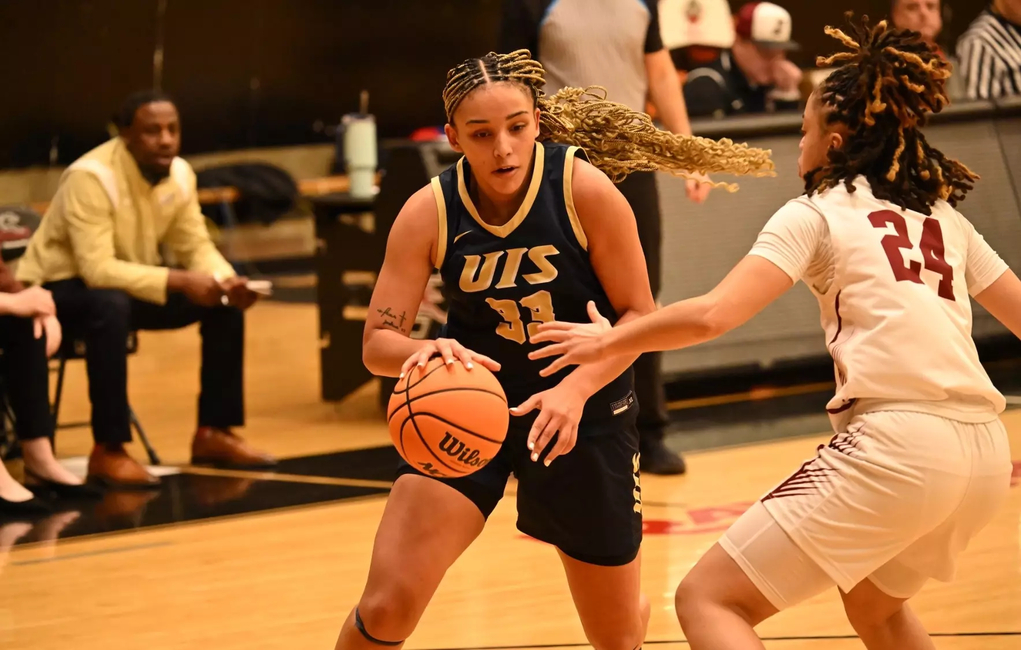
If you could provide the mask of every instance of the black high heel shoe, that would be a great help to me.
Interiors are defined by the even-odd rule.
[[[0,497],[0,517],[7,516],[19,517],[22,516],[34,516],[52,513],[52,507],[44,500],[34,495],[32,498],[25,501],[10,501]]]
[[[34,492],[39,491],[49,492],[57,498],[63,500],[99,499],[104,495],[103,491],[89,484],[67,484],[58,482],[42,477],[26,467],[25,472],[25,486]]]

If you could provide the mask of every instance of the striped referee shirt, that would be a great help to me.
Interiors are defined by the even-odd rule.
[[[992,99],[1011,96],[1021,96],[1021,27],[988,9],[981,13],[959,40],[957,50],[960,61],[959,72],[963,73],[965,85],[965,96],[969,99]]]

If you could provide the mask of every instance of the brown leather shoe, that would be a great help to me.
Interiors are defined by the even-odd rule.
[[[274,467],[278,462],[271,456],[253,449],[240,437],[229,430],[210,427],[200,427],[196,433],[192,445],[192,465],[210,465],[221,468],[252,469]]]
[[[97,445],[93,450],[89,459],[87,480],[114,490],[144,490],[158,488],[161,480],[151,474],[127,453],[123,446],[118,445],[114,446]]]

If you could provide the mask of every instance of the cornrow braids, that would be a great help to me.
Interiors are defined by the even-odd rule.
[[[843,123],[849,133],[842,149],[829,151],[827,164],[806,174],[806,191],[809,195],[835,186],[843,182],[848,192],[855,192],[854,179],[860,175],[867,179],[875,197],[927,215],[938,200],[944,200],[954,206],[965,197],[979,177],[960,162],[950,159],[929,144],[919,128],[925,125],[929,113],[939,113],[949,102],[944,84],[951,73],[951,66],[915,32],[890,28],[885,20],[871,27],[867,15],[857,25],[851,21],[852,13],[845,14],[849,25],[847,32],[828,26],[825,32],[842,43],[849,51],[818,58],[817,63],[821,68],[839,64],[817,92],[825,111],[827,124]]]
[[[605,88],[595,86],[584,89],[566,87],[551,97],[546,97],[542,89],[545,83],[544,70],[540,63],[532,59],[529,50],[519,50],[506,54],[490,53],[481,58],[466,60],[448,72],[443,99],[448,122],[454,124],[454,114],[462,101],[474,90],[489,83],[506,82],[519,83],[529,92],[540,111],[539,140],[579,146],[584,150],[593,164],[616,183],[636,171],[663,171],[691,179],[696,174],[725,173],[740,175],[770,176],[775,174],[769,151],[735,143],[728,139],[715,140],[699,137],[676,135],[656,128],[648,115],[635,111],[624,105],[607,100]],[[730,191],[738,189],[733,184],[713,183]]]

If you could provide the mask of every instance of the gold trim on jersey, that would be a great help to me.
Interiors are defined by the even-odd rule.
[[[511,234],[523,221],[531,209],[542,182],[544,166],[544,150],[540,142],[536,142],[532,177],[525,197],[520,207],[510,220],[505,225],[497,226],[486,223],[481,217],[469,194],[465,183],[463,166],[464,156],[457,163],[458,191],[463,204],[468,211],[478,224],[493,235],[503,238]]]
[[[439,177],[433,177],[431,180],[431,185],[437,209],[438,219],[438,231],[436,253],[435,268],[440,270],[445,259],[447,243],[447,218],[445,200]]]
[[[581,148],[576,146],[570,146],[566,154],[564,172],[564,194],[567,213],[575,236],[582,249],[587,251],[588,242],[574,203],[572,179],[573,177],[573,165],[575,158],[575,153]]]
[[[633,466],[633,471],[634,487],[633,494],[634,502],[633,511],[636,513],[641,514],[643,509],[640,476],[640,453],[635,453],[632,460]]]

